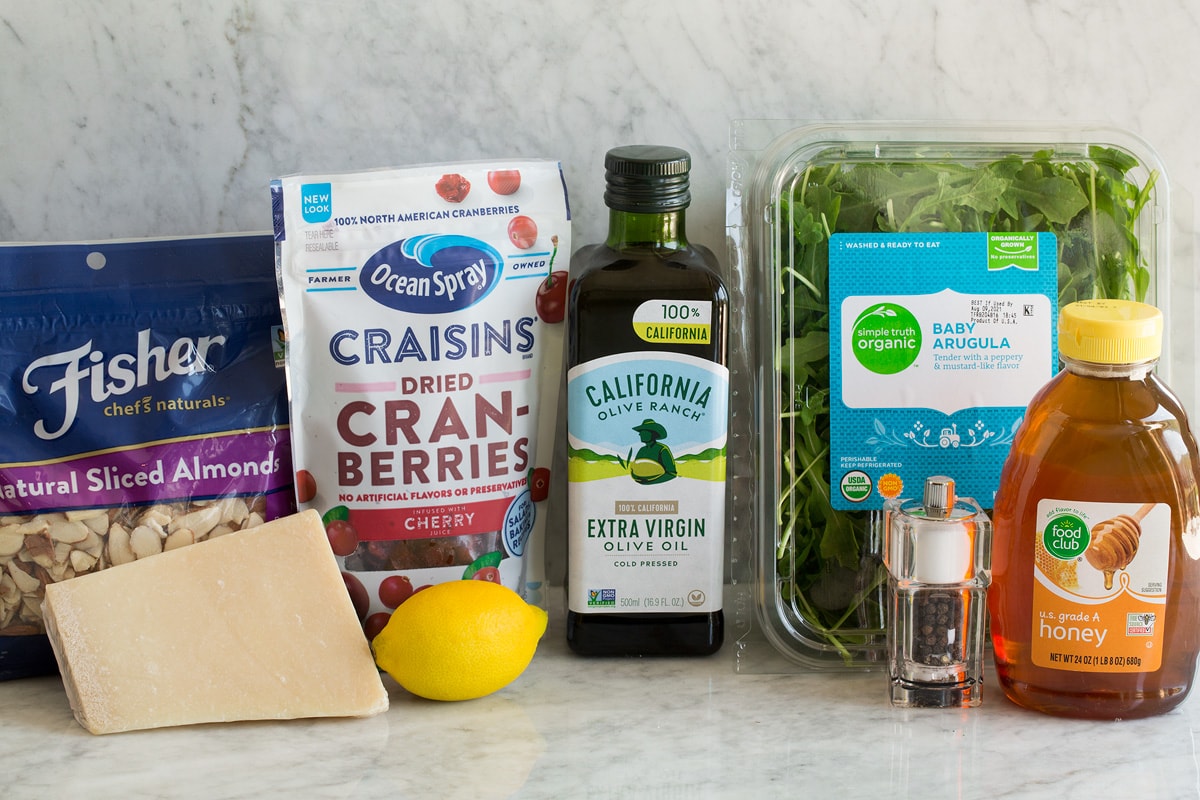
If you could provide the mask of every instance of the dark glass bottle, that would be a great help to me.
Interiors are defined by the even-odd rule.
[[[728,428],[727,295],[712,251],[687,242],[684,213],[690,201],[688,152],[673,147],[631,146],[611,149],[605,159],[610,224],[606,242],[582,247],[573,258],[576,274],[569,296],[568,337],[569,552],[567,638],[574,652],[587,655],[702,655],[717,652],[723,641],[722,587],[725,516],[725,447]]]

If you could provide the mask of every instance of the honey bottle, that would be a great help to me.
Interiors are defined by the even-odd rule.
[[[1032,398],[1005,463],[995,503],[992,579],[988,600],[998,683],[1009,699],[1022,706],[1054,715],[1101,719],[1135,718],[1164,713],[1182,702],[1192,686],[1200,644],[1200,503],[1197,484],[1198,449],[1180,401],[1154,372],[1162,347],[1163,317],[1156,307],[1131,301],[1091,300],[1067,304],[1059,314],[1058,343],[1063,369]]]

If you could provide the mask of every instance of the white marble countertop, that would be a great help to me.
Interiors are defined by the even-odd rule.
[[[390,798],[724,798],[728,797],[1109,798],[1172,799],[1200,796],[1200,702],[1194,695],[1169,714],[1143,721],[1093,722],[1057,719],[1018,709],[989,684],[981,707],[967,710],[898,710],[887,703],[884,674],[747,674],[735,672],[732,642],[714,657],[702,659],[584,659],[569,653],[560,598],[533,664],[515,683],[490,697],[456,704],[416,699],[388,680],[392,706],[386,714],[366,719],[237,723],[92,736],[76,725],[57,677],[0,683],[0,772],[5,800],[60,798]]]

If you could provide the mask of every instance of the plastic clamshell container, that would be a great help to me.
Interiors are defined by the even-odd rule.
[[[1132,134],[1103,127],[893,122],[821,122],[745,120],[732,123],[726,224],[736,300],[745,308],[733,331],[749,363],[749,390],[734,398],[734,439],[741,439],[744,464],[732,477],[735,514],[753,524],[735,524],[731,548],[732,628],[739,672],[883,669],[886,665],[886,570],[881,560],[885,525],[883,510],[835,510],[828,495],[839,490],[830,469],[829,352],[820,352],[821,331],[829,331],[827,284],[831,234],[1052,232],[1058,249],[1058,304],[1085,297],[1130,296],[1182,315],[1194,312],[1194,296],[1172,306],[1167,268],[1169,213],[1166,175],[1158,158],[1147,144]],[[1169,342],[1158,369],[1191,406],[1192,374],[1172,379]],[[1060,176],[1074,181],[1087,203],[1052,207]],[[976,497],[987,508],[991,497]]]

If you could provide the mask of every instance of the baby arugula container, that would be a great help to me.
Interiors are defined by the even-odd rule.
[[[739,671],[848,670],[885,667],[887,571],[882,563],[886,501],[920,497],[926,477],[955,474],[960,492],[990,509],[1011,440],[1032,395],[1058,371],[1055,327],[1059,306],[1081,298],[1128,298],[1169,308],[1167,183],[1158,157],[1132,134],[1096,127],[1036,127],[954,124],[736,121],[732,129],[726,218],[735,297],[743,309],[733,331],[748,361],[748,389],[734,396],[734,433],[741,446],[732,480],[736,520],[731,544],[732,626]],[[1194,319],[1194,293],[1169,311]],[[1194,377],[1163,377],[1177,387],[1194,386]]]

